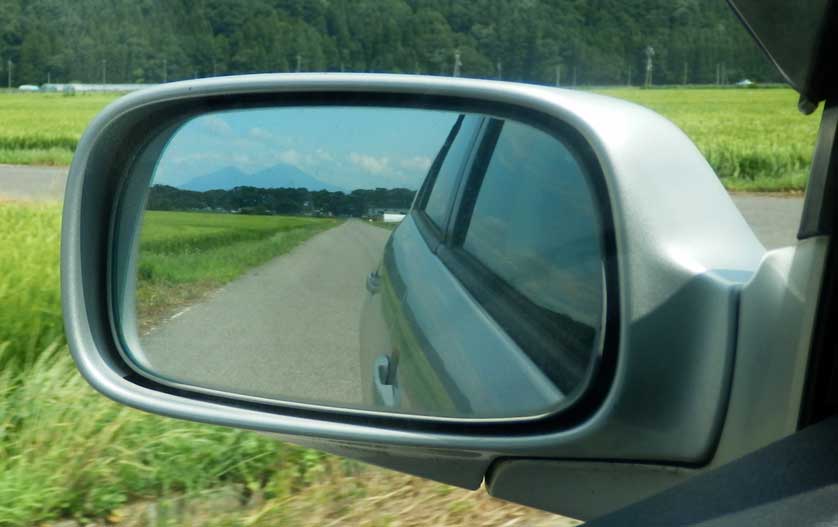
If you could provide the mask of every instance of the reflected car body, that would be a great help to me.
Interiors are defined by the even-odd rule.
[[[382,410],[441,417],[511,418],[543,415],[567,404],[582,386],[599,347],[604,294],[600,227],[593,196],[575,158],[557,139],[524,124],[482,116],[462,115],[435,160],[409,214],[389,238],[380,266],[366,277],[368,294],[361,317],[361,375],[367,403]],[[529,148],[539,149],[560,153],[553,156],[530,155]],[[532,214],[518,212],[527,202]]]

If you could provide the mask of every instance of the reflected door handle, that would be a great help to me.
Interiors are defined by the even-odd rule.
[[[375,360],[373,366],[373,379],[374,387],[379,399],[386,407],[393,408],[397,407],[399,403],[399,396],[397,388],[393,383],[395,376],[395,371],[390,370],[395,367],[388,356],[382,355]]]
[[[366,287],[368,291],[372,294],[376,294],[380,287],[380,275],[376,272],[372,272],[368,274],[366,281]]]

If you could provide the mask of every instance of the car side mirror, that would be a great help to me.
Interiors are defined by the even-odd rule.
[[[758,447],[765,438],[737,438],[728,449],[722,432],[729,406],[743,288],[759,280],[764,251],[693,144],[674,125],[650,111],[628,103],[586,93],[490,81],[390,75],[318,74],[247,76],[169,84],[121,98],[96,118],[81,140],[68,179],[62,233],[62,285],[68,343],[81,372],[94,387],[119,402],[172,417],[274,433],[293,441],[474,489],[486,480],[490,491],[502,497],[516,493],[507,483],[540,470],[554,482],[581,478],[580,467],[599,466],[579,486],[561,484],[562,498],[546,489],[515,499],[585,519],[658,491],[717,461],[720,444],[728,457]],[[640,484],[608,486],[618,475],[642,475]],[[555,460],[532,470],[532,458]]]

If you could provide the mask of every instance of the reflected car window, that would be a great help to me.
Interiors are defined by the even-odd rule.
[[[443,229],[447,220],[451,199],[454,193],[463,164],[468,157],[475,134],[483,119],[475,116],[465,116],[459,124],[459,129],[454,131],[455,135],[449,146],[444,159],[436,175],[434,183],[425,206],[425,212],[437,227]]]
[[[463,249],[518,292],[539,307],[568,317],[591,328],[598,329],[602,318],[603,280],[601,270],[600,224],[593,197],[582,168],[565,146],[550,135],[517,122],[504,122],[479,189],[463,242]]]

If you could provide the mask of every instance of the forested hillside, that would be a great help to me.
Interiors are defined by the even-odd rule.
[[[723,0],[161,0],[0,0],[0,84],[6,85],[11,62],[12,84],[55,82],[157,82],[204,76],[256,72],[315,71],[352,71],[454,74],[456,56],[460,56],[462,76],[505,79],[551,84],[643,84],[645,69],[645,48],[651,45],[655,49],[653,83],[662,84],[733,82],[745,77],[763,82],[778,79]]]

